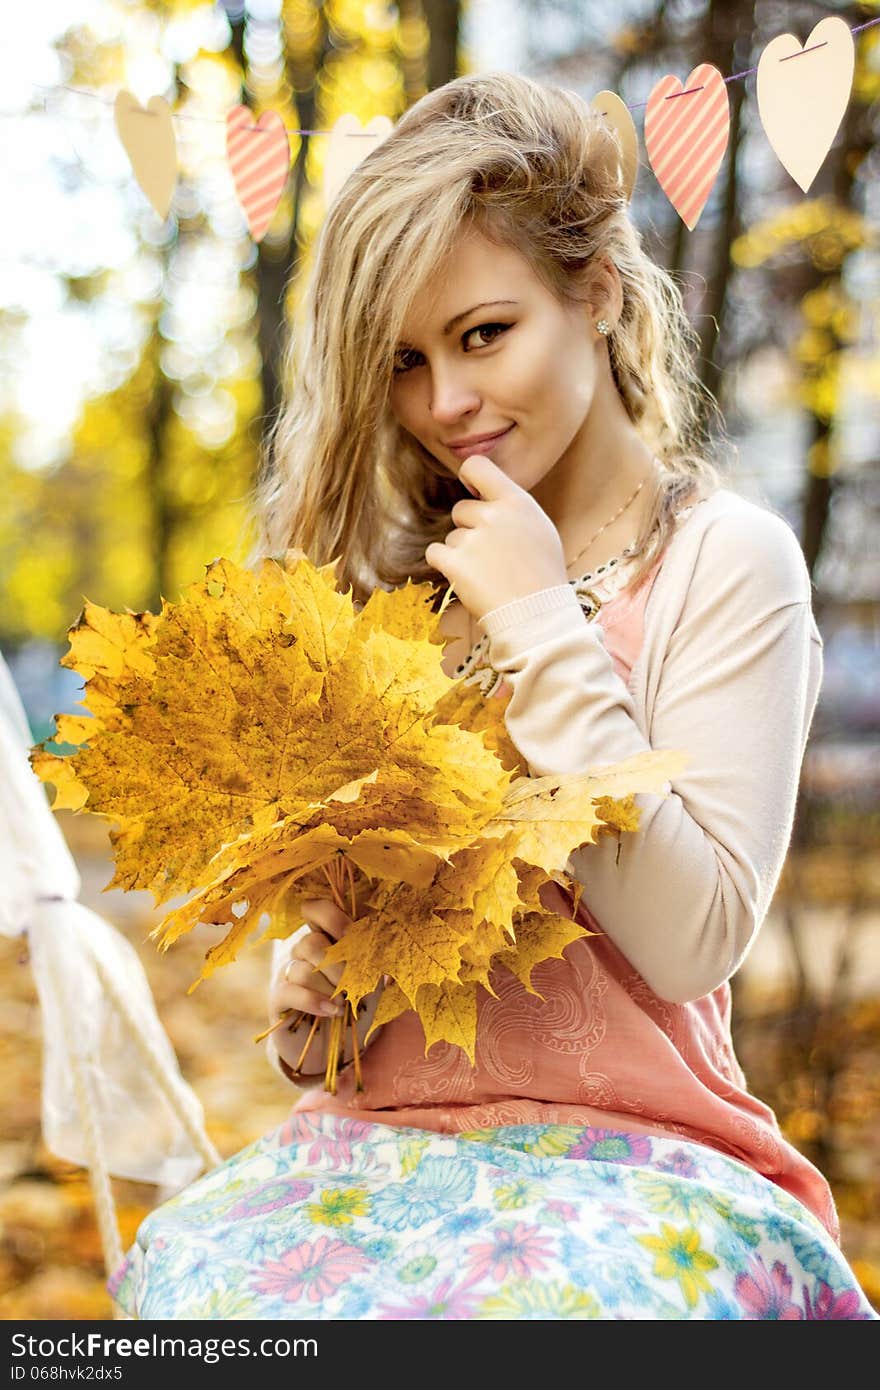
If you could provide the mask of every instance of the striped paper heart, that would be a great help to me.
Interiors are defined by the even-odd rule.
[[[264,111],[254,126],[252,111],[243,104],[229,110],[226,122],[226,150],[237,198],[244,213],[252,240],[259,242],[265,234],[286,182],[290,165],[290,148],[283,120],[277,112],[270,110]]]
[[[684,87],[677,77],[667,74],[656,83],[648,99],[644,127],[646,148],[652,169],[665,194],[689,230],[693,230],[705,205],[726,149],[729,136],[729,104],[726,86],[722,74],[713,64],[704,63],[697,66],[690,74]]]

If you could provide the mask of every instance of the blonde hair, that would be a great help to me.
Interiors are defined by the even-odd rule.
[[[260,533],[247,564],[298,547],[318,566],[337,560],[336,581],[362,605],[374,587],[393,589],[410,579],[440,585],[432,603],[436,610],[449,583],[423,556],[427,545],[453,529],[449,513],[456,500],[470,495],[461,482],[393,419],[389,403],[393,366],[407,309],[467,227],[515,248],[561,302],[577,300],[577,281],[594,260],[607,255],[618,269],[623,287],[623,312],[608,341],[613,377],[630,419],[661,464],[656,500],[635,546],[634,586],[672,535],[676,512],[698,484],[704,495],[722,484],[719,471],[700,454],[701,405],[718,410],[690,363],[696,340],[673,277],[644,252],[621,185],[616,137],[580,96],[512,73],[492,72],[460,77],[423,96],[349,175],[322,222],[304,298],[303,326],[290,334],[283,361],[284,403],[269,433],[252,503]]]

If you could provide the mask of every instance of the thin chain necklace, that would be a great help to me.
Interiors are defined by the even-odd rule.
[[[604,530],[614,522],[632,503],[638,495],[647,480],[647,477],[643,479],[630,497],[613,516],[600,527],[576,555],[565,564],[568,570],[592,544]]]

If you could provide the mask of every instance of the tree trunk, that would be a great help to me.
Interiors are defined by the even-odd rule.
[[[835,420],[810,415],[810,455],[815,464],[807,472],[802,508],[802,546],[810,574],[814,576],[822,551],[833,497],[838,485],[833,473]],[[819,178],[830,189],[834,201],[841,209],[853,208],[856,189],[855,173],[873,147],[874,135],[870,108],[857,101],[853,94],[847,107],[838,143],[831,150]],[[826,284],[840,286],[845,260],[830,275],[817,268],[813,272],[811,289]],[[841,12],[841,16],[851,29],[864,21],[868,13],[868,6],[855,5]],[[828,331],[833,340],[832,352],[839,358],[845,346],[835,333],[833,324],[828,324]],[[855,64],[859,65],[858,45]]]
[[[460,0],[422,0],[422,7],[430,35],[427,78],[428,90],[433,90],[458,76],[458,56],[461,9]]]
[[[427,80],[428,60],[431,46],[429,42],[427,55],[402,53],[399,58],[399,63],[403,81],[405,110],[410,108],[427,90]],[[409,21],[418,22],[424,19],[422,0],[398,0],[397,7],[402,26]]]
[[[164,456],[169,421],[173,413],[173,387],[161,367],[162,338],[155,322],[150,338],[145,348],[145,355],[151,362],[153,381],[144,416],[144,425],[148,448],[146,472],[152,513],[151,541],[152,557],[152,588],[146,603],[148,610],[158,613],[161,607],[161,596],[175,602],[178,596],[173,590],[169,560],[175,524],[175,510],[169,499],[166,483]]]
[[[300,212],[306,181],[306,164],[311,136],[302,135],[293,168],[293,207],[288,234],[284,245],[259,243],[256,268],[257,290],[257,333],[260,352],[263,411],[251,424],[259,433],[253,443],[258,450],[264,447],[282,400],[281,365],[286,333],[285,298],[287,287],[296,275],[300,257],[298,236]],[[307,58],[296,60],[288,53],[285,59],[287,83],[296,95],[297,126],[302,130],[316,129],[318,81],[332,47],[329,26],[323,0],[315,6],[320,26],[317,44]],[[243,78],[246,71],[243,43],[243,16],[232,24],[232,47],[239,60]]]
[[[176,509],[169,496],[165,455],[168,426],[174,412],[174,387],[162,369],[161,355],[164,341],[159,331],[157,314],[153,321],[151,335],[145,349],[153,374],[153,387],[146,407],[144,424],[149,447],[147,466],[148,488],[152,511],[151,543],[152,555],[152,588],[146,606],[155,613],[160,612],[162,596],[173,602],[179,598],[172,579],[170,560],[176,521]],[[163,262],[163,283],[170,283],[169,264],[171,249],[166,242],[161,251]],[[180,94],[179,72],[176,66],[174,72],[175,95],[171,102],[172,109],[176,109]],[[179,240],[179,228],[175,243]]]
[[[745,84],[742,80],[728,84],[728,98],[730,106],[730,132],[726,160],[726,173],[722,195],[719,222],[712,250],[712,265],[707,277],[707,286],[701,316],[700,372],[703,383],[717,398],[721,382],[721,364],[718,357],[719,340],[723,341],[731,270],[731,244],[739,229],[738,188],[739,164]],[[706,61],[712,62],[724,76],[747,66],[749,51],[737,35],[742,28],[742,17],[723,0],[713,0],[707,12],[704,44]]]

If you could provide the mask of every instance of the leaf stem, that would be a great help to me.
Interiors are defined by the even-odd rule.
[[[442,616],[444,612],[456,596],[453,586],[450,584],[445,593],[436,614],[438,618]]]
[[[358,1091],[363,1089],[356,1031],[356,1018],[350,1002],[346,996],[344,1014],[331,1020],[329,1044],[325,1076],[325,1090],[335,1095],[339,1065],[344,1063],[345,1034],[347,1023],[351,1020],[354,1048],[355,1075]],[[353,921],[357,915],[355,874],[351,862],[340,853],[329,864],[325,863],[322,867],[329,884],[333,900],[342,912],[346,910],[343,892],[346,879],[349,889],[350,901],[348,914]]]
[[[350,894],[350,903],[351,905],[349,915],[353,921],[357,915],[355,883],[354,871],[350,861],[346,858],[344,862],[348,874]]]
[[[303,1063],[311,1045],[314,1036],[321,1021],[321,1017],[316,1015],[302,1051],[294,1069],[298,1073],[302,1072]]]
[[[278,1020],[253,1038],[254,1043],[258,1043],[264,1040],[272,1033],[286,1023],[289,1024],[290,1031],[294,1031],[306,1016],[304,1011],[299,1012],[291,1008],[284,1010]],[[298,1014],[295,1020],[291,1021],[291,1015]]]
[[[327,1067],[325,1077],[325,1089],[332,1094],[336,1094],[336,1084],[338,1069],[340,1046],[340,1038],[343,1034],[344,1022],[344,1016],[338,1016],[331,1019],[328,1052]]]
[[[357,1029],[357,1018],[355,1010],[351,1008],[351,1025],[353,1052],[353,1059],[356,1082],[356,1089],[359,1093],[364,1090],[363,1083]]]

